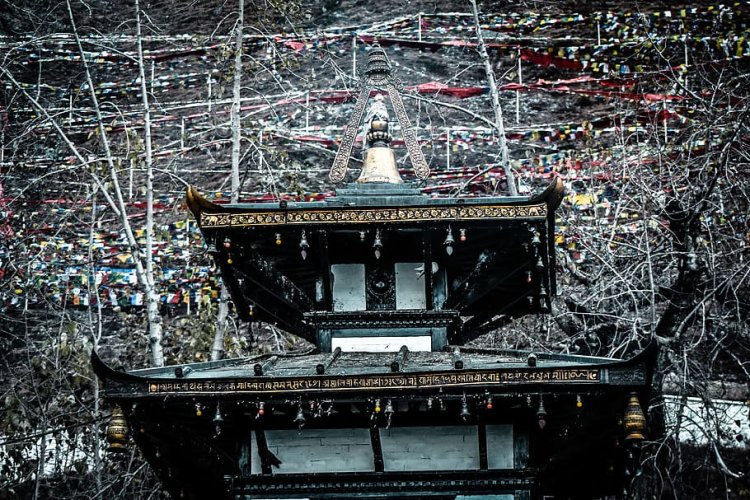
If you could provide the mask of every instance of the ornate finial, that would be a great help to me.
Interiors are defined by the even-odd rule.
[[[372,47],[368,56],[366,68],[364,72],[367,78],[367,83],[370,85],[375,86],[386,83],[391,77],[391,67],[386,54],[382,47],[376,42]]]
[[[631,392],[628,404],[625,410],[623,424],[626,434],[625,441],[640,441],[644,440],[644,433],[646,429],[646,420],[643,412],[636,392]]]
[[[370,136],[370,131],[373,130],[373,124],[377,130],[384,130],[386,134],[388,130],[389,114],[384,101],[384,97],[382,94],[378,94],[373,98],[373,102],[365,118],[365,124],[366,138],[368,146],[373,142]],[[390,137],[387,141],[390,142]]]
[[[359,125],[371,92],[376,88],[385,88],[391,100],[392,105],[402,130],[403,137],[417,177],[424,180],[429,174],[429,168],[426,162],[406,112],[391,71],[391,66],[384,50],[376,43],[370,50],[364,76],[364,81],[352,115],[349,121],[329,174],[329,178],[334,182],[340,182],[344,179]],[[387,134],[388,113],[381,94],[377,94],[375,103],[368,114],[367,127],[371,131],[373,121],[370,117],[375,113],[385,113],[384,126]],[[399,176],[398,181],[388,180],[375,180],[363,181],[363,174],[357,182],[401,182]]]
[[[129,427],[122,409],[119,404],[116,404],[113,409],[111,418],[107,426],[106,435],[109,446],[109,451],[116,452],[120,452],[127,451],[127,444],[129,431]]]
[[[391,139],[389,132],[389,115],[382,95],[376,95],[365,120],[365,135],[367,143],[367,147],[362,171],[356,183],[381,183],[398,184],[403,182],[398,171],[394,153],[389,146]]]

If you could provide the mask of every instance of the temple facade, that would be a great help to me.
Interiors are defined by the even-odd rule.
[[[186,200],[231,294],[240,320],[269,322],[309,341],[316,349],[301,355],[279,353],[118,373],[93,354],[93,364],[116,411],[108,433],[113,450],[122,449],[132,437],[174,498],[385,498],[416,496],[468,499],[596,498],[623,493],[637,469],[646,422],[639,402],[647,399],[655,350],[649,347],[629,360],[483,348],[471,341],[522,316],[548,314],[556,287],[554,239],[555,212],[563,197],[562,181],[556,179],[539,195],[524,197],[433,198],[402,181],[390,143],[393,123],[398,123],[418,180],[430,173],[406,114],[384,50],[372,48],[355,109],[330,172],[333,183],[344,182],[362,117],[366,147],[360,176],[323,201],[216,205],[191,187]]]

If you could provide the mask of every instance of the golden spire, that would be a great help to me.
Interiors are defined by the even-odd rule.
[[[356,182],[361,183],[386,183],[397,184],[403,182],[397,169],[395,156],[393,151],[389,146],[391,139],[389,132],[388,112],[382,94],[377,94],[368,112],[365,124],[365,133],[367,147],[362,171]]]
[[[358,129],[372,90],[384,88],[387,92],[401,128],[404,141],[416,175],[420,179],[426,179],[429,174],[429,168],[424,157],[396,86],[396,82],[391,72],[391,66],[383,49],[376,43],[370,50],[360,93],[351,117],[329,173],[329,178],[334,182],[340,182],[344,179]],[[362,174],[357,182],[377,182],[398,183],[402,182],[396,170],[395,177],[390,171],[390,164],[388,172],[375,175],[365,175],[368,171],[368,158],[377,164],[384,162],[390,163],[393,153],[386,143],[379,145],[374,144],[368,150]],[[376,101],[368,114],[368,130],[372,131],[373,116],[380,115],[385,108],[382,94],[377,94]],[[385,125],[378,124],[377,132],[388,134],[388,121],[380,119]],[[370,155],[371,148],[377,150]],[[395,157],[392,165],[395,170]]]

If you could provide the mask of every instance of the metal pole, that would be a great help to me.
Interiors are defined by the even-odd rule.
[[[357,35],[355,32],[352,41],[352,78],[356,80],[357,68],[357,61],[356,57],[357,45]]]
[[[210,71],[209,71],[207,80],[208,94],[208,112],[210,113],[212,109],[211,101],[212,97],[212,80]]]
[[[522,85],[523,84],[522,79],[521,53],[520,48],[519,47],[517,54],[517,65],[518,79],[518,83]],[[520,90],[516,90],[516,124],[518,125],[520,121]]]
[[[446,133],[446,170],[450,170],[450,159],[451,139],[451,131],[450,127],[448,127]]]
[[[190,267],[190,220],[189,215],[186,221],[186,257],[186,265]],[[187,300],[187,315],[189,316],[191,312],[191,305],[190,288],[189,284],[186,288]]]
[[[305,128],[306,132],[309,132],[309,122],[310,100],[310,93],[309,89],[306,93],[306,98],[305,119]]]
[[[259,134],[259,143],[260,157],[259,168],[259,172],[261,172],[263,167],[264,162],[263,141],[263,130],[261,130]]]

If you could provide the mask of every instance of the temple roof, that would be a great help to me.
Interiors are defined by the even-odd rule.
[[[232,227],[276,227],[306,225],[336,226],[381,223],[445,222],[516,220],[543,220],[557,209],[564,195],[564,187],[560,178],[555,178],[540,194],[529,196],[506,196],[451,198],[436,198],[421,194],[418,190],[402,185],[383,184],[351,185],[337,191],[336,196],[321,201],[301,202],[288,201],[256,203],[219,204],[211,202],[192,186],[187,190],[186,203],[203,230]],[[374,211],[370,208],[401,208],[395,211]],[[424,212],[420,209],[431,209],[435,211]]]
[[[416,262],[415,267],[436,265],[447,273],[447,298],[444,303],[427,304],[428,314],[438,309],[453,310],[462,318],[473,320],[449,335],[448,342],[464,343],[493,327],[498,316],[509,318],[549,309],[549,297],[555,293],[554,236],[554,212],[563,197],[563,183],[556,179],[539,195],[526,197],[432,198],[407,185],[387,184],[354,184],[338,190],[335,197],[313,202],[294,202],[219,204],[209,201],[193,188],[188,189],[187,200],[230,290],[240,319],[273,323],[312,342],[317,342],[309,314],[334,310],[333,285],[328,279],[333,264],[361,262],[368,266],[392,265],[397,262]]]
[[[347,392],[354,397],[360,392],[364,398],[379,393],[419,392],[488,391],[495,393],[523,390],[530,391],[545,387],[552,390],[585,392],[607,386],[646,387],[650,376],[650,361],[655,350],[651,345],[629,360],[610,358],[504,350],[461,348],[451,346],[442,352],[410,352],[404,348],[396,352],[367,353],[357,352],[312,353],[299,355],[289,354],[268,354],[250,357],[120,372],[111,369],[94,352],[91,357],[95,371],[105,382],[107,396],[127,399],[141,396],[256,395],[287,397],[294,394],[306,395]]]

